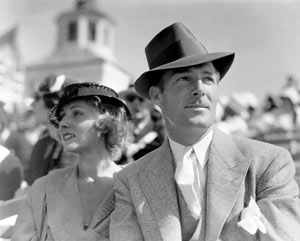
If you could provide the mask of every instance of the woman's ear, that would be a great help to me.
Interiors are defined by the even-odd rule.
[[[149,89],[149,95],[153,103],[159,106],[161,106],[160,104],[162,99],[161,96],[161,92],[159,88],[155,86],[151,86]]]
[[[104,134],[108,133],[108,128],[106,123],[104,123],[106,122],[102,120],[98,120],[95,124],[95,128],[98,136],[99,137],[102,135],[100,134]]]

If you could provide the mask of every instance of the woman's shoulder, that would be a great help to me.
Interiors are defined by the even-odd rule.
[[[59,181],[58,182],[62,179],[70,176],[76,167],[77,166],[71,166],[73,167],[69,167],[60,169],[56,169],[52,171],[45,176],[38,178],[32,185],[30,189],[31,189],[31,192],[36,192],[45,191],[47,186],[47,184],[50,180],[51,182],[55,181]]]
[[[30,189],[31,192],[36,191],[43,189],[47,188],[46,187],[46,184],[48,179],[48,175],[41,177],[35,180],[31,186]]]
[[[67,168],[55,169],[53,170],[47,175],[49,179],[54,179],[68,176],[72,174],[75,170],[77,167],[75,164],[74,166],[66,167]]]

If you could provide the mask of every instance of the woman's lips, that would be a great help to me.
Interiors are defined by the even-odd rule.
[[[71,133],[66,133],[62,135],[64,141],[67,141],[75,137],[75,135]]]

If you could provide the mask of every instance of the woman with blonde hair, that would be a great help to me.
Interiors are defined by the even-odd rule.
[[[120,156],[131,135],[131,116],[127,107],[119,98],[115,91],[107,87],[91,82],[84,82],[70,85],[64,88],[63,94],[58,103],[49,113],[49,122],[56,127],[65,151],[78,154],[80,161],[73,167],[53,171],[46,176],[37,180],[31,188],[25,204],[18,216],[12,240],[98,240],[109,238],[108,228],[110,214],[114,208],[113,175],[121,169],[115,162]]]

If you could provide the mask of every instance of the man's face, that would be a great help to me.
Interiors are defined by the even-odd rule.
[[[151,115],[149,105],[151,105],[151,102],[140,96],[134,93],[130,94],[129,94],[125,97],[123,97],[127,105],[131,112],[134,122],[137,124],[145,119],[150,119],[151,117]]]
[[[139,118],[139,114],[141,111],[143,104],[144,106],[145,99],[135,94],[128,94],[124,99],[132,114],[134,118]]]
[[[188,133],[192,132],[196,135],[202,134],[213,124],[215,116],[218,97],[218,89],[219,75],[211,62],[205,64],[186,68],[174,69],[166,71],[163,75],[161,80],[164,87],[162,91],[157,87],[151,87],[150,92],[151,97],[154,103],[160,106],[166,122],[166,127],[171,138],[173,134],[177,136],[180,132],[184,133]]]
[[[36,93],[34,99],[34,100],[31,105],[37,121],[40,124],[47,124],[48,113],[49,109],[46,105],[42,94],[40,93]]]

